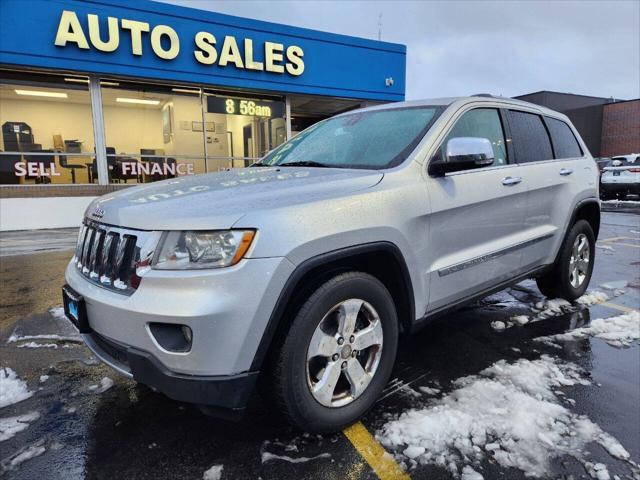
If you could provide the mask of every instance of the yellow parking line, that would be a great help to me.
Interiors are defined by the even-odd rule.
[[[374,471],[380,480],[410,480],[410,476],[396,463],[392,455],[389,454],[379,442],[375,439],[360,421],[343,430],[343,433],[369,465]]]
[[[598,305],[600,305],[613,309],[623,312],[627,313],[635,310],[636,309],[617,304],[609,302],[602,302]]]

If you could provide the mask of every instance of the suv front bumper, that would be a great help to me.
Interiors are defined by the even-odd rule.
[[[66,283],[84,299],[90,332],[83,335],[87,346],[104,362],[121,373],[153,388],[176,400],[236,409],[245,405],[255,384],[258,372],[251,371],[251,366],[272,311],[286,281],[295,268],[285,257],[274,258],[246,259],[233,267],[195,271],[150,271],[143,278],[137,290],[130,296],[120,294],[91,283],[70,262],[65,273]],[[149,327],[150,323],[186,325],[194,332],[190,350],[186,352],[168,351],[160,346]]]
[[[111,341],[94,332],[83,335],[85,343],[95,355],[105,363],[124,375],[152,388],[175,400],[236,410],[244,408],[248,402],[257,380],[258,372],[247,372],[235,375],[215,376],[198,376],[175,373],[167,368],[156,358],[151,353]]]

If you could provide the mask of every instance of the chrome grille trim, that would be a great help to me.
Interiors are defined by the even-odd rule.
[[[137,267],[142,260],[146,266],[151,258],[161,236],[161,232],[153,232],[121,228],[99,223],[89,219],[85,219],[79,233],[75,254],[72,260],[78,272],[93,284],[121,294],[130,295],[136,290],[139,282],[138,273],[143,276],[145,268],[137,272]]]

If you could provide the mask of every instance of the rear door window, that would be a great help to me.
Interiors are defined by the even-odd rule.
[[[523,163],[550,160],[554,158],[550,139],[546,128],[540,115],[521,111],[508,110],[508,119],[515,158],[518,163]]]
[[[582,156],[582,151],[571,129],[565,122],[549,117],[545,117],[554,148],[554,152],[557,159],[574,158]]]

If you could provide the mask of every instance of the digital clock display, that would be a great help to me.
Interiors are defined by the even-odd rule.
[[[215,97],[211,96],[207,98],[207,111],[210,113],[215,113],[262,117],[282,117],[284,112],[284,102],[259,100],[239,98],[223,97]]]

